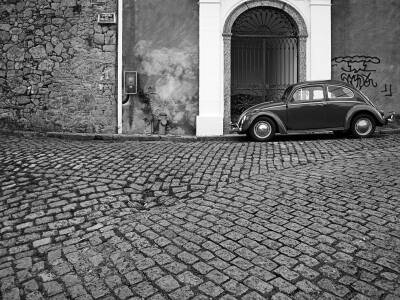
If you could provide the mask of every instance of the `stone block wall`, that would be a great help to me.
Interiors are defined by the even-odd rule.
[[[97,15],[101,12],[116,12],[116,1],[105,1],[99,5],[92,5],[90,0],[0,0],[0,128],[52,131],[93,132],[100,132],[104,133],[115,132],[116,124],[116,46],[117,30],[116,25],[97,25]]]

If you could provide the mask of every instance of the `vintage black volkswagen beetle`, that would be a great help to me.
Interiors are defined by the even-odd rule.
[[[237,124],[233,124],[233,130],[239,133],[247,135],[257,141],[267,141],[272,139],[276,133],[285,134],[302,131],[314,131],[325,130],[340,134],[350,133],[357,137],[367,137],[373,134],[376,126],[386,125],[388,121],[393,121],[394,112],[385,117],[384,112],[378,110],[374,104],[362,93],[350,85],[339,81],[328,80],[326,81],[311,81],[299,83],[289,86],[285,91],[280,102],[266,102],[253,106],[242,113]]]

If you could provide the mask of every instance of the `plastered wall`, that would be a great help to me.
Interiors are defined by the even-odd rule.
[[[199,33],[198,26],[198,3],[194,0],[139,0],[135,1],[124,1],[124,23],[123,40],[124,70],[138,70],[139,93],[131,98],[123,107],[123,133],[149,133],[153,131],[152,121],[157,122],[160,114],[166,113],[168,121],[168,133],[195,135],[195,119],[198,112],[198,37]]]
[[[386,111],[395,111],[400,112],[400,37],[400,0],[332,0],[332,77],[352,84],[372,99],[378,106]]]

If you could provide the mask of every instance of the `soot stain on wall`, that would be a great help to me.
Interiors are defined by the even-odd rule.
[[[124,33],[124,70],[138,70],[138,84],[139,92],[124,106],[123,117],[123,130],[127,133],[152,133],[151,119],[158,119],[161,113],[167,114],[169,134],[195,134],[195,120],[198,113],[198,58],[199,54],[198,45],[198,6],[197,1],[179,0],[140,0],[124,5],[124,28],[128,28]]]

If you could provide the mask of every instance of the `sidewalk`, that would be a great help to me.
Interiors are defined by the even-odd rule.
[[[0,134],[9,134],[26,137],[33,136],[56,138],[68,140],[92,140],[115,141],[163,141],[186,142],[215,141],[245,141],[249,139],[244,135],[234,134],[236,133],[220,136],[193,136],[179,135],[133,134],[112,134],[90,133],[53,132],[24,131],[22,130],[10,130],[0,129]],[[375,135],[388,134],[396,134],[400,133],[400,128],[377,128],[375,134]],[[306,135],[305,131],[293,134],[292,136]],[[329,131],[319,131],[314,134],[329,134]]]

